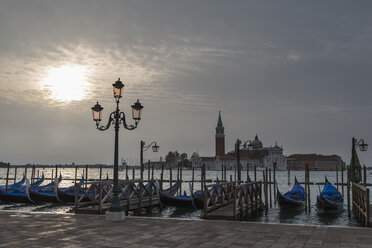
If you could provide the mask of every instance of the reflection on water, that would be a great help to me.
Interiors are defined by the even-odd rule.
[[[321,225],[352,226],[360,226],[360,223],[354,218],[348,219],[347,206],[337,213],[319,213],[315,205],[316,203],[316,197],[319,192],[319,185],[310,185],[310,191],[311,209],[310,213],[306,213],[304,209],[281,208],[273,202],[267,216],[262,212],[255,215],[247,219],[249,221],[298,224]],[[0,209],[7,210],[49,212],[72,212],[73,204],[52,204],[48,203],[36,204],[10,204],[0,203]],[[201,210],[187,209],[172,207],[166,207],[162,209],[154,208],[152,213],[135,213],[135,215],[139,215],[170,218],[183,218],[200,219],[202,214]],[[300,171],[291,172],[291,184],[288,185],[287,171],[279,171],[276,173],[278,186],[281,192],[285,192],[291,189],[293,185],[293,180],[295,175],[300,183],[304,181],[304,172]],[[310,172],[310,182],[324,182],[324,176],[327,176],[328,180],[333,183],[337,180],[335,172],[325,171],[327,172],[318,171],[314,172]],[[59,170],[66,179],[72,179],[75,174],[75,169],[71,168],[68,168]],[[217,171],[207,171],[207,178],[212,179],[221,178],[221,172]],[[89,169],[88,179],[99,178],[99,169]],[[191,180],[192,173],[188,170],[183,170],[183,180]],[[112,178],[113,169],[103,169],[103,179],[108,174],[109,178]],[[67,180],[63,180],[60,186],[64,187],[72,185],[72,181]],[[182,191],[185,190],[189,195],[189,183],[185,182],[182,186]],[[44,169],[45,176],[50,177],[53,168]],[[6,169],[0,167],[0,177],[6,176]],[[154,178],[160,178],[160,170],[154,170]],[[119,179],[125,179],[125,171],[119,171]],[[195,171],[195,180],[200,180],[200,171]],[[200,189],[200,182],[194,183],[194,190]],[[169,179],[168,171],[164,171],[164,177],[165,181]],[[227,171],[227,178],[234,175],[234,171]],[[78,179],[83,173],[83,169],[78,169]],[[257,180],[262,180],[262,174],[257,172]],[[139,178],[140,173],[137,169],[135,178]],[[15,172],[11,170],[9,178],[12,178]],[[20,171],[18,171],[17,180],[22,177]],[[254,172],[249,172],[250,177],[254,179]],[[6,180],[0,180],[0,185],[4,185]],[[165,182],[163,188],[169,187],[169,183]],[[344,173],[344,182],[346,182],[346,173]],[[173,175],[173,180],[175,180],[176,171]],[[27,173],[31,176],[31,168]],[[242,173],[244,181],[246,173]],[[346,186],[344,189],[346,201]],[[343,188],[339,185],[339,192]],[[131,171],[128,177],[132,178]],[[369,177],[367,182],[371,182]],[[41,174],[41,168],[39,173]]]

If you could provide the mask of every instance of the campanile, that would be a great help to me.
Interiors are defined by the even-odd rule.
[[[215,148],[216,152],[216,156],[224,156],[225,154],[225,139],[224,128],[221,117],[221,111],[219,111],[219,115],[217,124],[216,128],[215,143],[216,147]]]

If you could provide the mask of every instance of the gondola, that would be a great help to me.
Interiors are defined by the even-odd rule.
[[[5,185],[0,186],[0,191],[2,192],[6,192],[4,191],[10,190],[14,188],[22,186],[25,182],[26,178],[24,175],[23,178],[19,181],[13,184],[7,186]]]
[[[336,187],[331,184],[328,180],[329,179],[325,178],[325,184],[323,189],[317,197],[317,208],[322,211],[333,210],[339,210],[343,208],[344,200],[343,196],[337,191]]]
[[[46,185],[42,186],[40,186],[30,187],[29,192],[29,194],[31,201],[38,202],[48,202],[57,203],[62,201],[58,198],[57,190],[58,186],[62,179],[62,176],[59,177],[52,182]]]
[[[198,190],[194,192],[193,191],[192,196],[193,206],[197,209],[203,209],[204,207],[204,191]],[[208,196],[207,196],[208,198],[210,194],[212,189],[211,188],[208,192]],[[217,186],[217,190],[219,190],[219,186]]]
[[[29,196],[29,187],[37,186],[41,185],[44,181],[44,173],[42,177],[30,185],[28,179],[21,179],[26,182],[26,185],[21,185],[14,187],[13,186],[10,190],[8,187],[8,191],[0,191],[0,200],[3,202],[8,202],[27,203],[32,202],[32,201]]]
[[[299,207],[303,205],[304,205],[305,199],[305,191],[303,187],[298,183],[297,178],[295,178],[295,182],[293,186],[292,190],[282,195],[277,187],[277,200],[280,206],[288,206]]]
[[[170,194],[170,190],[161,191],[160,194],[160,199],[163,205],[173,206],[185,208],[192,208],[194,207],[193,204],[192,196],[187,195],[185,191],[183,195],[174,195],[177,191],[179,187],[171,192],[174,194],[170,195],[169,192]]]
[[[75,185],[72,185],[72,186],[64,188],[59,188],[58,186],[57,191],[58,199],[63,202],[74,202],[75,200]],[[84,194],[84,193],[80,191],[78,193],[79,198],[80,197]],[[79,183],[81,184],[85,182],[84,178],[82,178]],[[88,197],[84,197],[82,201],[87,201],[89,200]]]
[[[166,195],[170,195],[174,196],[177,192],[179,189],[181,185],[181,182],[180,181],[176,181],[172,186],[167,189],[160,191],[160,193]]]

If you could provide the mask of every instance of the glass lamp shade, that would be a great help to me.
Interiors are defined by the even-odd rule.
[[[124,85],[120,80],[120,78],[118,78],[118,79],[113,85],[112,83],[113,89],[113,91],[114,97],[118,99],[122,97],[123,95],[123,91]]]
[[[367,151],[368,147],[368,144],[363,143],[359,145],[360,151]]]
[[[159,146],[155,143],[152,147],[153,152],[158,152],[159,150]]]
[[[137,121],[141,119],[141,115],[143,107],[137,98],[137,102],[131,106],[132,108],[132,118]]]
[[[95,105],[90,109],[92,109],[93,119],[93,120],[97,122],[97,121],[101,121],[102,117],[102,113],[103,107],[101,107],[101,106],[97,101],[96,105]]]

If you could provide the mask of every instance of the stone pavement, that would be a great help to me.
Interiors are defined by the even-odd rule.
[[[0,247],[139,247],[143,248],[150,247],[268,247],[276,248],[293,247],[372,247],[372,229],[364,228],[356,228],[270,224],[246,222],[193,220],[140,217],[128,217],[123,223],[109,223],[104,220],[104,216],[88,215],[58,214],[0,211]]]

